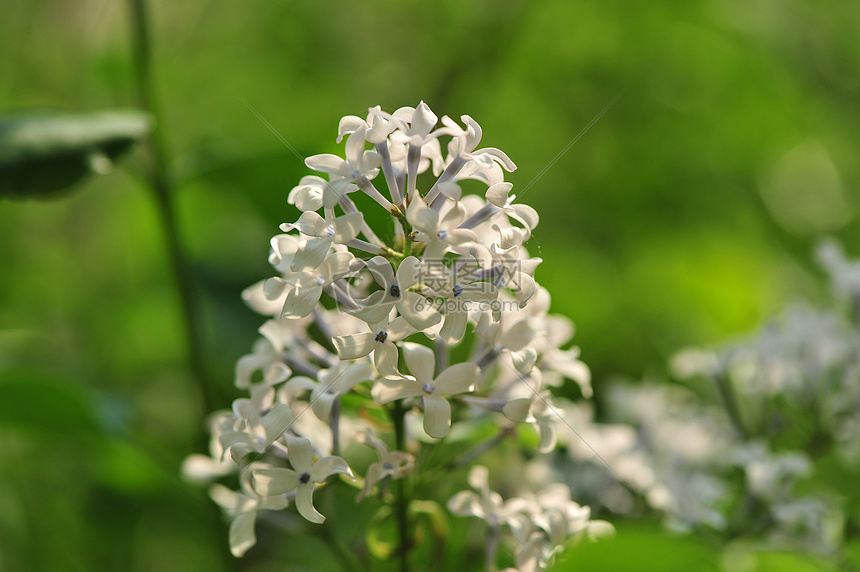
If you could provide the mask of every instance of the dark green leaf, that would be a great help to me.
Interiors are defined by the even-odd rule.
[[[136,141],[149,132],[152,123],[148,114],[133,110],[105,111],[87,114],[53,114],[45,113],[10,116],[0,119],[0,197],[23,198],[41,198],[48,197],[73,185],[92,173],[106,173],[110,168],[113,160],[129,148]]]

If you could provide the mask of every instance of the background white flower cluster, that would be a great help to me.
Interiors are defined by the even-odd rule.
[[[742,552],[762,550],[799,550],[839,560],[844,559],[843,546],[857,524],[851,491],[834,489],[828,482],[850,479],[860,465],[860,337],[857,318],[860,299],[860,262],[847,259],[839,245],[828,240],[819,247],[819,260],[830,277],[834,295],[828,308],[794,304],[757,331],[716,349],[689,348],[676,354],[669,365],[680,383],[615,384],[608,392],[602,423],[596,423],[590,402],[558,404],[564,419],[580,429],[581,441],[563,433],[566,456],[550,457],[539,472],[549,479],[567,479],[575,498],[618,514],[641,515],[655,509],[664,515],[664,524],[673,530],[698,534],[738,543]]]

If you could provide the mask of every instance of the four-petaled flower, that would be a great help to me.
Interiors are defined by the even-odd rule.
[[[411,473],[414,467],[415,460],[412,454],[399,451],[390,451],[384,442],[372,435],[368,429],[362,434],[365,443],[375,448],[381,461],[369,465],[365,478],[365,483],[356,500],[360,502],[371,492],[376,484],[387,477],[394,479],[402,478]]]
[[[371,332],[336,337],[332,339],[341,360],[349,360],[363,357],[373,352],[374,365],[381,376],[389,378],[400,379],[404,377],[399,371],[397,365],[399,354],[395,343],[418,331],[401,316],[389,322],[387,319],[371,325]]]
[[[310,522],[321,524],[326,518],[313,507],[313,494],[316,484],[325,481],[329,476],[339,473],[355,478],[345,460],[336,456],[325,457],[314,462],[312,443],[306,438],[287,435],[285,439],[287,443],[288,457],[293,469],[277,468],[252,470],[252,480],[254,489],[261,495],[266,497],[282,495],[295,490],[296,494],[295,503],[300,514]]]
[[[229,530],[229,540],[231,553],[236,557],[242,557],[252,547],[256,544],[255,523],[257,515],[260,510],[282,510],[288,506],[288,499],[283,496],[264,497],[257,493],[249,483],[250,473],[246,471],[240,480],[241,492],[233,491],[220,484],[214,484],[209,488],[210,497],[227,512],[232,519]]]
[[[357,302],[361,309],[352,313],[369,324],[380,322],[386,319],[393,305],[406,321],[417,330],[425,330],[441,321],[441,316],[422,295],[407,290],[418,283],[422,273],[419,260],[411,256],[404,259],[400,264],[395,274],[389,261],[378,255],[367,261],[366,265],[382,289]]]
[[[439,439],[447,435],[451,424],[451,405],[444,396],[455,395],[472,391],[481,370],[473,363],[461,363],[450,366],[434,378],[435,358],[433,351],[419,344],[406,342],[402,344],[406,363],[415,381],[386,379],[377,382],[372,391],[373,398],[381,404],[412,397],[422,397],[424,409],[424,429],[428,436]]]

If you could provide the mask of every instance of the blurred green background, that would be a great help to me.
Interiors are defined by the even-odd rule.
[[[508,178],[542,217],[529,249],[544,260],[535,277],[553,294],[553,309],[574,319],[584,360],[593,368],[598,400],[602,382],[616,376],[660,376],[669,355],[684,345],[711,343],[750,329],[791,299],[821,299],[825,287],[810,252],[820,235],[838,236],[851,256],[860,253],[857,213],[860,184],[860,51],[856,39],[860,15],[852,1],[812,3],[799,0],[662,2],[580,1],[299,2],[294,0],[151,2],[156,90],[164,111],[160,128],[171,149],[181,236],[187,246],[205,315],[205,361],[220,407],[239,395],[232,387],[234,362],[249,349],[261,319],[241,304],[240,291],[268,275],[268,238],[295,215],[286,194],[308,170],[246,106],[244,99],[302,155],[340,151],[334,140],[339,117],[379,104],[388,111],[424,100],[440,116],[470,114],[485,130],[482,145],[502,148],[520,167]],[[226,530],[206,493],[179,480],[179,465],[186,454],[204,451],[202,397],[187,368],[180,309],[154,200],[142,177],[140,148],[109,174],[88,180],[69,196],[49,201],[0,201],[0,570],[268,570],[254,551],[237,563],[226,553]],[[0,22],[0,114],[31,110],[89,111],[137,107],[126,3],[103,0],[3,0]],[[617,102],[531,186],[536,176],[617,96]]]

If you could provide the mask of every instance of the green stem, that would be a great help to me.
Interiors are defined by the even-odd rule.
[[[743,439],[749,439],[750,434],[743,422],[733,386],[727,375],[721,374],[716,374],[714,378],[726,411],[733,425]]]
[[[151,47],[146,0],[129,0],[131,11],[131,31],[135,76],[140,104],[155,120],[155,128],[145,142],[152,160],[147,171],[147,178],[153,192],[166,243],[172,273],[177,286],[182,310],[189,365],[192,375],[196,380],[201,392],[206,411],[213,411],[218,407],[211,385],[207,383],[202,349],[203,345],[202,322],[193,280],[181,243],[173,200],[175,187],[168,163],[168,153],[164,128],[165,123],[161,115],[152,79]]]
[[[394,480],[395,488],[395,505],[394,509],[400,543],[397,552],[400,559],[400,571],[405,572],[409,571],[408,554],[412,544],[409,536],[408,503],[405,478]],[[397,401],[393,404],[392,413],[392,418],[395,434],[395,449],[399,451],[405,451],[405,411],[401,402]]]

